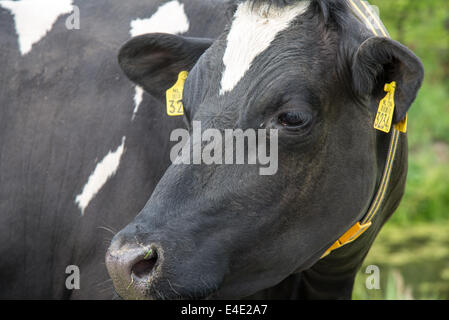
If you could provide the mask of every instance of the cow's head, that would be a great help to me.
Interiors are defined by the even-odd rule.
[[[163,34],[148,34],[134,38],[123,47],[119,56],[120,64],[129,78],[161,101],[165,100],[165,91],[175,83],[179,72],[189,70],[184,89],[185,116],[190,128],[193,121],[200,121],[203,129],[278,129],[278,167],[275,175],[261,175],[257,165],[245,164],[200,165],[172,164],[159,183],[146,206],[133,222],[115,236],[107,255],[107,266],[117,291],[123,298],[168,298],[243,297],[276,284],[291,274],[308,268],[319,260],[325,250],[364,214],[375,190],[376,180],[379,175],[376,146],[379,133],[372,128],[379,101],[385,96],[384,83],[397,81],[396,106],[393,122],[397,123],[404,118],[419,89],[423,76],[423,68],[418,58],[404,46],[388,38],[372,37],[368,29],[350,14],[343,1],[239,1],[231,24],[216,41]]]

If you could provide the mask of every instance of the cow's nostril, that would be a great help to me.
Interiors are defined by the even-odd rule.
[[[133,266],[131,270],[134,275],[138,278],[144,278],[148,277],[151,272],[154,268],[158,258],[157,252],[153,249],[151,255],[139,261],[135,264]]]

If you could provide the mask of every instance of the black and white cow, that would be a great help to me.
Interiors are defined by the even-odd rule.
[[[232,19],[217,40],[191,38],[162,34],[148,34],[137,37],[125,44],[118,55],[121,67],[130,79],[158,99],[165,100],[165,91],[173,85],[180,71],[190,71],[185,83],[183,99],[187,123],[192,130],[190,143],[195,151],[195,123],[200,123],[204,129],[222,132],[230,129],[276,131],[279,137],[278,169],[275,175],[260,175],[256,165],[238,165],[173,163],[164,174],[148,202],[136,219],[114,237],[106,257],[107,266],[115,287],[121,297],[130,299],[181,298],[309,298],[346,299],[351,297],[354,277],[380,228],[398,206],[404,190],[407,168],[407,137],[402,132],[394,162],[387,154],[390,137],[398,137],[399,130],[389,134],[373,129],[380,100],[395,86],[394,98],[396,106],[392,115],[393,124],[401,124],[415,97],[423,79],[423,67],[419,60],[408,48],[386,37],[373,36],[368,23],[362,23],[349,8],[351,0],[242,0],[234,2]],[[381,193],[384,200],[369,229],[355,241],[320,259],[336,240],[365,216],[379,187],[384,168],[391,173],[390,184],[382,184]]]
[[[0,298],[109,298],[112,291],[103,261],[109,235],[102,228],[121,229],[144,207],[137,219],[114,238],[107,256],[107,265],[117,291],[124,298],[254,297],[273,298],[350,298],[354,276],[381,226],[397,207],[404,189],[406,173],[406,135],[402,136],[385,202],[372,227],[355,242],[320,260],[322,253],[363,213],[369,204],[383,170],[388,137],[371,127],[384,82],[395,80],[399,83],[395,123],[403,118],[415,96],[422,78],[422,66],[410,51],[392,40],[371,38],[368,29],[351,15],[342,0],[287,1],[151,0],[147,1],[65,0],[0,0],[0,289]],[[170,166],[170,132],[185,125],[200,120],[205,128],[279,128],[279,170],[274,176],[259,176],[255,166]],[[165,93],[181,70],[190,71],[184,91],[186,117],[167,117],[162,103]],[[66,268],[74,264],[81,272],[80,290],[68,290]],[[131,85],[120,70],[116,56],[122,44],[131,36],[138,36],[121,49],[120,63],[127,76],[137,84]],[[80,28],[76,27],[76,14],[79,8]]]
[[[171,130],[183,126],[183,119],[167,117],[162,106],[157,100],[129,82],[123,74],[117,62],[117,54],[121,45],[133,36],[150,32],[162,32],[180,35],[214,38],[222,32],[227,18],[223,13],[228,6],[220,1],[187,0],[183,1],[141,0],[26,0],[12,1],[0,0],[0,298],[84,298],[111,298],[113,294],[104,263],[104,256],[111,236],[104,228],[118,230],[125,226],[145,204],[157,182],[169,165],[169,137]],[[65,283],[67,277],[66,268],[72,265],[77,266],[81,273],[79,290],[68,290]]]

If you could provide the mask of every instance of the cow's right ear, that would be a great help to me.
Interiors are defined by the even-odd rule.
[[[165,92],[177,82],[178,74],[182,71],[190,71],[204,52],[209,48],[213,41],[209,39],[189,38],[169,34],[153,33],[135,37],[126,43],[120,50],[118,58],[120,66],[128,78],[153,96],[162,101],[165,99]]]

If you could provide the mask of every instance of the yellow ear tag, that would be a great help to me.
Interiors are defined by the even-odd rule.
[[[403,120],[395,125],[395,128],[401,132],[406,133],[407,131],[407,115],[406,115]]]
[[[183,102],[183,93],[184,85],[188,75],[188,71],[183,71],[179,73],[177,82],[174,86],[166,91],[166,95],[167,113],[170,116],[179,116],[184,115]]]
[[[380,101],[379,106],[374,125],[375,129],[388,133],[390,131],[392,122],[395,105],[394,97],[396,85],[396,81],[386,84],[384,89],[388,94]]]

